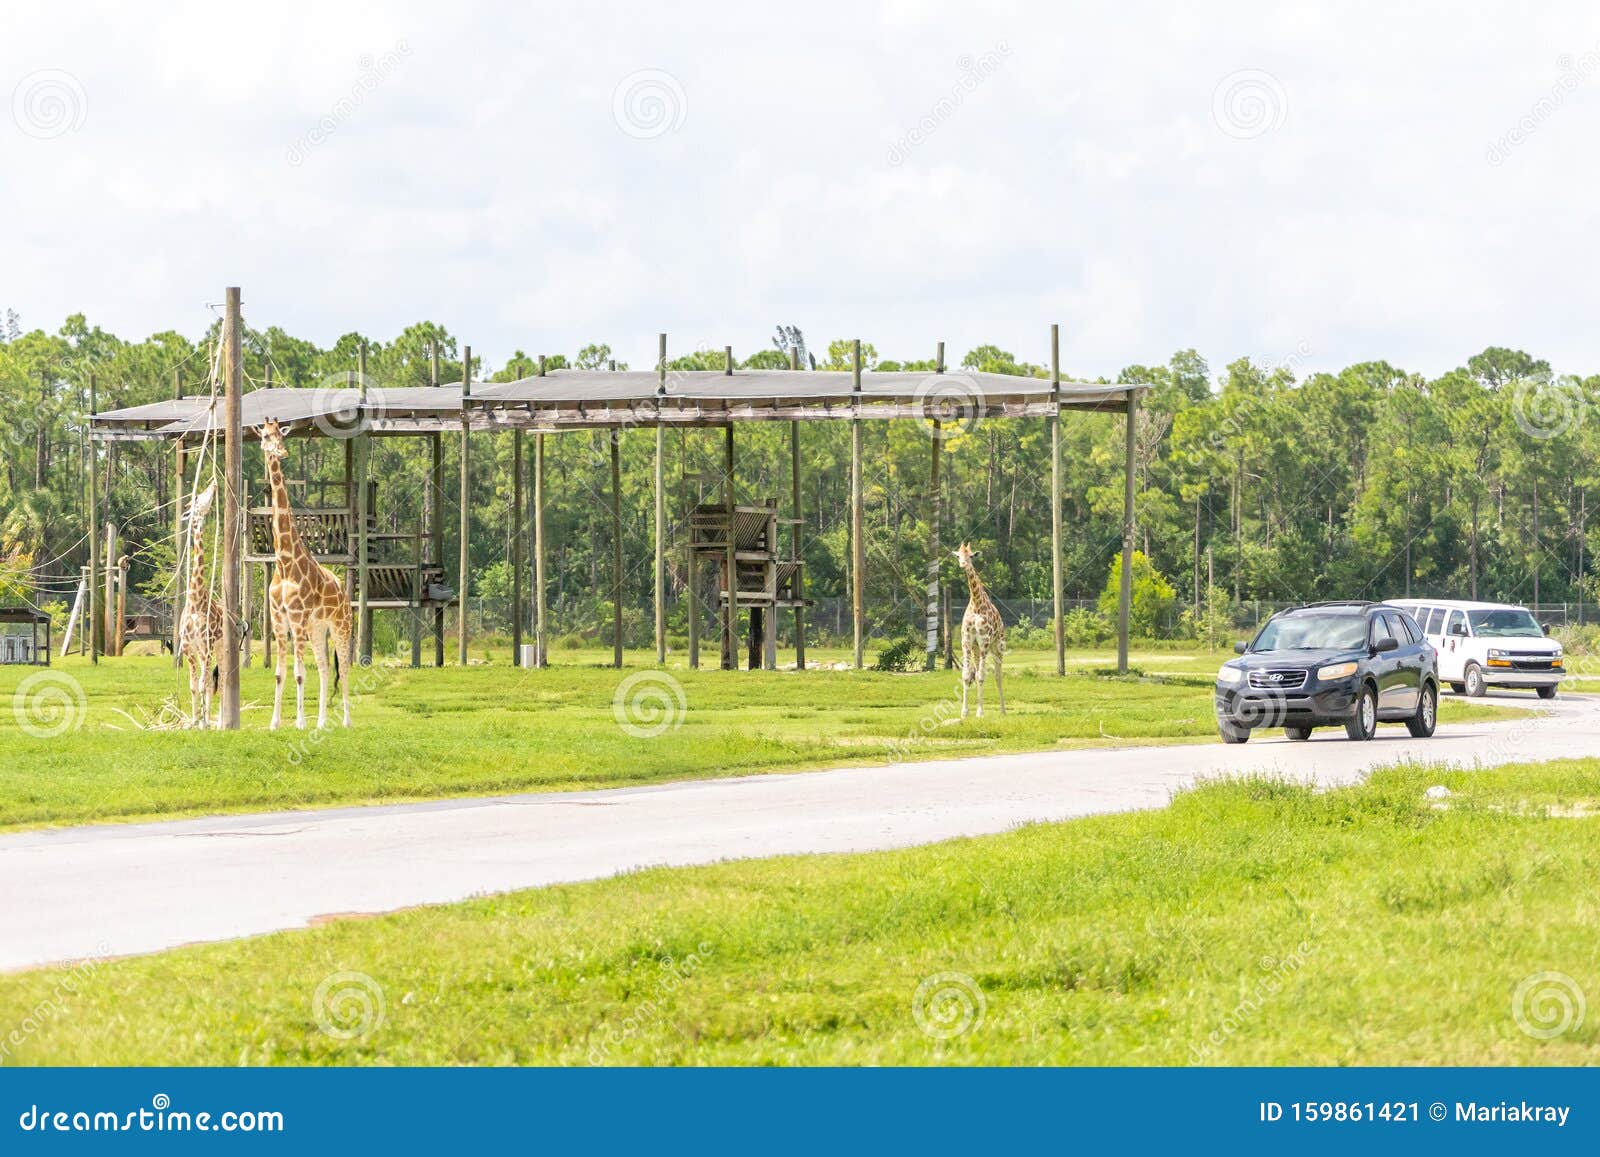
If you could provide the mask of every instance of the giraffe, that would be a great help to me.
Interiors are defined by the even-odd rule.
[[[195,498],[189,512],[190,558],[186,599],[180,624],[180,643],[186,664],[191,698],[191,713],[194,725],[203,730],[209,726],[212,700],[218,685],[216,655],[223,633],[223,608],[211,598],[210,577],[205,563],[204,526],[214,500],[216,486],[214,482]]]
[[[349,679],[353,656],[352,611],[339,580],[313,557],[296,528],[282,469],[286,450],[282,428],[271,419],[259,429],[271,494],[275,568],[268,595],[276,647],[274,710],[269,727],[275,730],[280,724],[286,663],[292,651],[296,689],[296,728],[305,728],[303,647],[309,643],[319,674],[318,730],[327,726],[328,677],[326,640],[331,633],[334,645],[334,680],[341,688],[344,727],[350,725]]]
[[[1001,715],[1005,714],[1002,668],[1005,645],[1005,629],[999,611],[987,593],[973,563],[973,553],[969,543],[962,543],[955,554],[968,580],[970,596],[961,624],[962,652],[962,698],[961,717],[966,719],[968,690],[975,680],[978,688],[977,717],[983,716],[984,664],[992,655]]]

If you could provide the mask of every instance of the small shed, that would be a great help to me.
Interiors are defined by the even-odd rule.
[[[48,614],[30,607],[18,608],[0,608],[0,665],[28,665],[49,666],[51,645],[51,621]],[[19,627],[28,628],[24,633]]]

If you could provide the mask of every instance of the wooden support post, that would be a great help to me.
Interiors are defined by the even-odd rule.
[[[469,545],[471,500],[470,487],[470,422],[468,409],[471,373],[471,346],[463,346],[463,377],[461,389],[461,423],[458,558],[458,608],[457,641],[458,663],[464,667],[468,664],[468,627],[467,623],[470,568],[470,552]]]
[[[365,428],[367,420],[367,343],[363,338],[358,349],[358,383],[360,412],[357,454],[359,465],[356,512],[357,554],[358,663],[368,667],[372,660],[372,612],[370,606],[370,522],[372,518],[369,481],[370,476],[371,440]]]
[[[118,656],[123,655],[125,644],[127,584],[129,557],[124,554],[119,557],[117,571],[117,596],[115,621],[116,625],[116,648]]]
[[[726,585],[726,596],[722,627],[721,667],[726,670],[736,670],[738,666],[737,645],[737,597],[738,585],[736,551],[736,489],[734,483],[735,457],[734,426],[730,422],[725,431],[723,492],[727,515],[727,526],[724,565]]]
[[[1126,393],[1125,446],[1125,460],[1122,558],[1118,610],[1118,672],[1124,674],[1128,671],[1132,586],[1132,558],[1135,535],[1135,502],[1136,430],[1138,406],[1138,392],[1131,389]]]
[[[512,583],[511,632],[513,666],[521,666],[522,633],[524,610],[523,586],[522,582],[524,509],[523,500],[523,471],[524,449],[522,428],[515,428],[513,432],[513,470],[511,512],[512,524],[511,559]]]
[[[936,668],[939,639],[939,582],[941,566],[941,488],[940,473],[943,434],[940,419],[934,418],[931,425],[929,555],[926,590],[925,625],[926,633],[926,669],[931,671]],[[935,372],[941,375],[945,372],[944,341],[937,344]]]
[[[89,608],[93,600],[93,582],[91,568],[83,565],[80,569],[80,583],[77,604],[74,611],[78,623],[77,634],[80,654],[87,654],[89,645],[88,640],[93,633],[92,622],[92,612]],[[71,631],[69,626],[68,638],[63,646],[70,647],[71,639]],[[173,653],[177,654],[176,646]]]
[[[184,541],[183,520],[187,495],[184,439],[175,439],[174,450],[173,523],[175,559],[174,590],[172,604],[171,639],[172,662],[175,669],[181,665],[180,648],[180,627],[186,589],[185,575],[187,564],[187,552]],[[172,376],[174,400],[181,400],[182,393],[180,369],[174,368]]]
[[[252,667],[253,617],[253,593],[251,580],[252,568],[241,562],[241,637],[242,667],[247,668]],[[241,490],[241,523],[248,519],[249,501],[249,488],[247,482]],[[247,549],[248,538],[241,534],[242,545]],[[119,638],[119,652],[122,646]]]
[[[1050,419],[1051,465],[1052,593],[1057,676],[1065,676],[1064,587],[1060,389],[1059,324],[1051,324],[1051,358],[1052,410]]]
[[[623,635],[624,629],[623,600],[623,551],[621,510],[620,429],[612,426],[608,431],[610,446],[610,463],[611,477],[610,494],[613,556],[612,564],[613,640],[613,666],[619,670],[623,665]]]
[[[102,648],[103,628],[97,606],[96,585],[98,581],[100,560],[99,551],[98,457],[91,431],[87,444],[88,454],[86,475],[89,553],[89,579],[87,609],[87,629],[89,653],[92,662],[97,664]],[[96,376],[91,373],[89,377],[89,406],[91,414],[96,410]],[[176,545],[180,559],[185,553],[181,541]]]
[[[223,634],[219,666],[220,695],[219,728],[236,731],[240,724],[240,704],[239,631],[241,562],[240,507],[242,483],[242,418],[243,368],[242,327],[239,287],[227,287],[222,338],[224,344],[225,423],[224,428],[224,478],[222,512],[222,580]]]
[[[102,575],[102,608],[100,628],[101,652],[108,657],[118,656],[114,627],[115,589],[115,559],[117,555],[117,529],[114,523],[108,521],[105,526],[105,533]]]
[[[534,564],[535,654],[536,666],[543,668],[548,666],[548,633],[546,565],[547,545],[544,522],[545,500],[545,433],[539,432],[534,435]]]
[[[654,598],[656,661],[658,665],[664,664],[666,656],[665,581],[665,482],[664,477],[665,429],[660,420],[660,404],[666,393],[667,351],[667,335],[663,332],[659,336],[658,368],[657,415],[654,470]]]
[[[793,524],[792,535],[793,556],[797,560],[803,559],[803,542],[804,522],[801,479],[800,422],[796,420],[790,422],[791,478],[791,499]],[[792,609],[795,637],[796,669],[804,671],[806,665],[805,650],[805,614],[803,606],[797,605]],[[797,601],[804,596],[804,566],[796,570],[793,592]],[[791,369],[798,369],[798,348],[791,348]],[[773,621],[767,629],[776,632],[776,607],[773,608]],[[774,542],[769,545],[775,554],[778,545]]]
[[[422,609],[423,585],[424,540],[423,527],[420,521],[415,524],[413,539],[413,563],[411,597],[411,644],[410,667],[421,668]]]
[[[435,432],[430,435],[431,460],[430,465],[429,506],[430,565],[443,568],[443,476],[444,472],[442,432]],[[434,620],[435,668],[443,667],[445,659],[445,606],[435,607]],[[438,342],[433,341],[430,351],[430,386],[437,389],[440,385],[440,359]]]
[[[863,467],[862,422],[860,415],[862,376],[861,340],[855,339],[853,343],[853,388],[852,395],[850,496],[851,584],[854,666],[858,671],[864,666],[864,593],[863,488],[862,471]]]

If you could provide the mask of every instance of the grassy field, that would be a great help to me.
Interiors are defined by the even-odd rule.
[[[0,827],[532,791],[616,787],[711,776],[1056,747],[1216,739],[1209,687],[1220,656],[1177,651],[1138,652],[1132,659],[1142,677],[1108,678],[1092,673],[1115,663],[1108,653],[1074,654],[1070,678],[1055,678],[1050,653],[1023,651],[1008,659],[1008,715],[997,715],[992,690],[984,719],[959,720],[959,678],[952,672],[901,675],[831,670],[725,673],[670,665],[665,677],[644,667],[616,673],[598,652],[556,652],[552,669],[525,672],[503,663],[436,669],[376,666],[356,674],[355,724],[322,732],[267,731],[272,698],[271,674],[257,665],[243,672],[244,726],[240,733],[140,730],[135,722],[177,693],[188,707],[187,685],[166,659],[128,656],[92,666],[74,657],[41,676],[30,668],[0,667],[0,692],[14,707],[0,713]],[[1492,717],[1501,709],[1445,700],[1442,720]],[[31,705],[46,733],[29,735],[21,726]],[[315,722],[315,675],[308,678],[309,717]],[[844,652],[823,652],[825,664],[843,663]]]
[[[1181,795],[1170,809],[1029,827],[1010,834],[866,856],[804,857],[648,872],[139,958],[0,977],[0,1030],[22,1026],[0,1061],[27,1064],[764,1064],[1579,1064],[1596,1060],[1600,1018],[1575,1016],[1578,1000],[1600,998],[1600,903],[1593,882],[1600,849],[1600,760],[1464,773],[1385,770],[1361,787],[1319,793],[1269,780],[1216,784]],[[1441,781],[1456,794],[1440,803],[1424,793]]]

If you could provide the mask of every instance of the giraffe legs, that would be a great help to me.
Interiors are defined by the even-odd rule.
[[[275,686],[274,691],[274,707],[268,730],[276,730],[281,723],[283,693],[288,653],[292,645],[290,638],[278,608],[273,606],[272,627],[275,646],[274,665]]]
[[[1005,707],[1003,687],[1003,647],[997,644],[994,649],[994,673],[999,701],[999,708],[1001,716],[1005,714]]]
[[[335,649],[335,660],[337,664],[342,706],[342,725],[348,728],[351,724],[350,701],[350,686],[354,665],[353,643],[354,637],[351,624],[347,618],[333,621],[330,627]]]
[[[187,671],[191,700],[191,719],[196,728],[205,729],[208,724],[209,707],[204,694],[204,659],[197,659],[193,648],[185,650],[185,663]],[[203,704],[207,709],[201,710]]]
[[[319,731],[327,727],[327,704],[329,696],[329,667],[327,649],[330,627],[326,622],[319,621],[312,629],[312,653],[319,677],[318,698],[318,710],[316,727]]]
[[[304,677],[303,640],[297,630],[291,634],[291,644],[293,651],[293,667],[295,683],[296,711],[296,729],[305,730]]]

